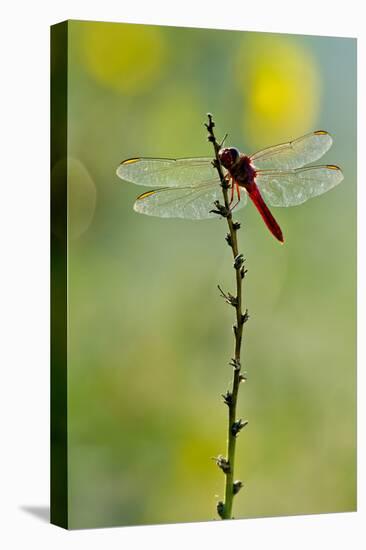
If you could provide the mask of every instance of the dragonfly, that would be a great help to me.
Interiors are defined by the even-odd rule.
[[[218,155],[229,190],[229,208],[239,210],[247,204],[249,198],[258,211],[269,230],[276,239],[283,244],[284,238],[281,229],[268,207],[287,207],[299,205],[310,199],[328,191],[340,183],[344,177],[341,169],[334,164],[316,165],[310,164],[321,158],[330,148],[333,141],[331,136],[326,130],[317,130],[292,141],[265,148],[251,155],[244,154],[235,147],[221,147]],[[212,206],[223,197],[219,176],[211,157],[177,158],[179,159],[141,157],[128,159],[121,162],[116,171],[118,177],[128,182],[152,188],[138,196],[134,204],[134,210],[139,213],[168,218],[207,219],[217,216]]]

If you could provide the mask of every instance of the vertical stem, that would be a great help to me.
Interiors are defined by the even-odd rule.
[[[224,397],[225,402],[228,406],[229,413],[227,439],[227,456],[224,460],[225,488],[225,493],[224,502],[218,504],[218,513],[222,519],[232,519],[233,496],[237,493],[241,486],[241,482],[234,482],[235,451],[237,434],[246,424],[236,420],[236,413],[238,394],[240,383],[244,378],[240,373],[241,367],[241,347],[243,330],[243,326],[248,318],[247,312],[243,315],[242,308],[242,283],[245,272],[243,265],[243,257],[239,254],[237,234],[240,225],[233,221],[228,195],[228,184],[223,173],[218,154],[221,146],[217,143],[213,130],[214,124],[211,115],[208,115],[209,123],[205,125],[209,134],[208,140],[213,144],[215,152],[215,164],[220,178],[224,202],[224,208],[220,208],[220,213],[226,218],[229,231],[229,242],[231,246],[234,260],[234,266],[236,274],[236,296],[224,295],[229,303],[235,307],[236,313],[236,324],[234,328],[235,344],[234,348],[233,375],[231,390]]]
[[[230,469],[226,476],[223,519],[230,519],[232,515],[232,510],[234,491],[234,473],[235,457],[236,437],[233,433],[232,428],[236,419],[236,412],[239,386],[241,381],[240,376],[240,368],[233,368],[232,388],[231,392],[232,398],[229,408],[228,437],[227,435],[227,459],[229,463]],[[242,313],[242,277],[240,272],[241,266],[235,268],[236,274],[236,327],[234,331],[235,337],[235,344],[234,357],[236,362],[240,367],[241,361],[241,346],[244,321],[244,317]],[[234,260],[239,255],[237,239],[237,230],[234,229],[231,211],[227,218],[232,245],[232,249]],[[228,196],[227,189],[223,189],[225,206],[228,207]]]

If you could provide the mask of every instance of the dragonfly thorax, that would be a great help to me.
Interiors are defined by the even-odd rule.
[[[256,175],[256,171],[251,161],[250,157],[243,154],[242,153],[236,163],[229,169],[228,167],[228,172],[235,182],[241,186],[245,187],[249,190],[252,185],[254,184]]]

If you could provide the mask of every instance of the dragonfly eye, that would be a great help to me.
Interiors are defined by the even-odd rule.
[[[225,168],[229,170],[233,167],[234,164],[238,161],[240,154],[239,150],[237,148],[231,147],[229,148],[224,148],[219,151],[219,157],[220,161]]]

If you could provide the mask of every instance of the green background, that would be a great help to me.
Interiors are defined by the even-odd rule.
[[[68,382],[69,526],[74,528],[207,520],[216,519],[216,502],[223,497],[224,476],[210,457],[225,453],[227,410],[220,397],[230,385],[233,311],[218,295],[217,284],[234,292],[231,252],[224,240],[226,225],[223,220],[193,221],[154,218],[136,214],[132,208],[135,197],[145,189],[120,181],[114,173],[120,161],[133,156],[179,157],[212,155],[203,125],[207,111],[214,113],[218,136],[230,133],[227,142],[248,153],[317,129],[328,129],[336,141],[324,161],[342,166],[345,182],[330,192],[295,208],[273,210],[287,240],[282,247],[270,234],[251,204],[237,214],[243,229],[239,232],[240,248],[247,260],[248,273],[244,283],[245,304],[252,318],[245,326],[243,361],[249,380],[241,386],[237,415],[250,422],[238,439],[235,477],[244,481],[244,489],[234,499],[235,518],[350,511],[356,508],[355,330],[356,304],[356,40],[350,39],[71,21],[69,25],[68,106],[69,239],[68,266],[69,318]]]

